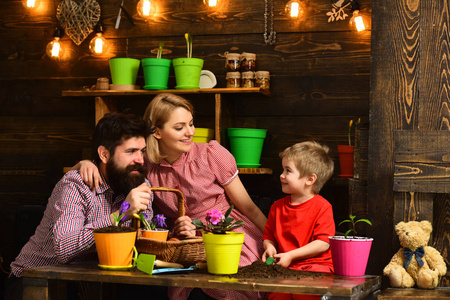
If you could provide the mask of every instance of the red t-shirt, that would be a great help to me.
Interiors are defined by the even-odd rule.
[[[320,240],[329,243],[329,236],[335,236],[335,226],[333,217],[332,206],[328,201],[319,195],[316,195],[308,201],[298,205],[292,205],[290,202],[291,197],[290,195],[276,201],[271,207],[263,235],[263,239],[267,239],[273,241],[277,244],[277,249],[278,253],[285,253],[297,249],[306,245],[315,240]],[[332,258],[330,248],[328,250],[317,256],[304,259],[299,259],[292,262],[289,268],[300,270],[302,266],[318,264],[327,266],[333,271]]]

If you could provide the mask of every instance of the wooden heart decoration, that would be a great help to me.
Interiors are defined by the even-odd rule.
[[[84,0],[79,4],[73,0],[62,0],[58,6],[57,11],[57,18],[60,24],[64,28],[65,32],[76,45],[80,45],[88,35],[92,32],[94,27],[100,19],[101,11],[99,3],[95,0]]]

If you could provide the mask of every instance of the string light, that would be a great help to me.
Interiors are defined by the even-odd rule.
[[[145,19],[151,18],[155,13],[156,12],[156,8],[155,3],[149,0],[140,0],[137,5],[137,11],[140,17],[144,18]]]
[[[47,44],[46,49],[46,55],[52,59],[59,59],[63,57],[64,53],[64,47],[61,46],[60,40],[63,34],[62,28],[58,27],[55,31],[53,37],[54,35],[54,40]]]
[[[292,0],[288,2],[285,8],[286,13],[290,18],[297,19],[301,18],[303,14],[303,10],[301,5],[299,1],[295,0]]]
[[[89,45],[89,49],[92,54],[98,56],[102,55],[106,53],[108,49],[108,44],[107,40],[103,37],[103,28],[101,22],[98,22],[96,26],[95,25],[95,30],[96,36],[90,41]]]

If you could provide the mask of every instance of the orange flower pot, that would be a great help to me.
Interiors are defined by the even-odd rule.
[[[338,177],[351,178],[353,177],[353,160],[354,146],[342,145],[338,145],[338,149],[340,166],[340,171],[342,173]]]
[[[99,266],[106,269],[131,268],[134,248],[137,231],[131,232],[119,232],[99,233],[93,232],[99,260]]]
[[[155,239],[159,240],[166,241],[168,236],[168,230],[156,229],[154,230],[141,230],[142,237]]]

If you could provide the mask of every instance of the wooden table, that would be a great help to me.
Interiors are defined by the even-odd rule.
[[[170,274],[148,275],[136,269],[128,271],[117,271],[103,270],[93,263],[47,266],[24,270],[23,275],[27,283],[24,292],[24,299],[54,299],[55,293],[51,290],[56,290],[59,285],[72,281],[88,282],[115,283],[145,285],[209,288],[269,292],[277,292],[303,294],[331,295],[333,299],[362,299],[373,294],[379,289],[381,282],[380,276],[347,277],[335,276],[313,276],[296,280],[284,279],[277,280],[264,278],[254,279],[244,279],[231,276],[219,276],[196,271],[186,274]]]

